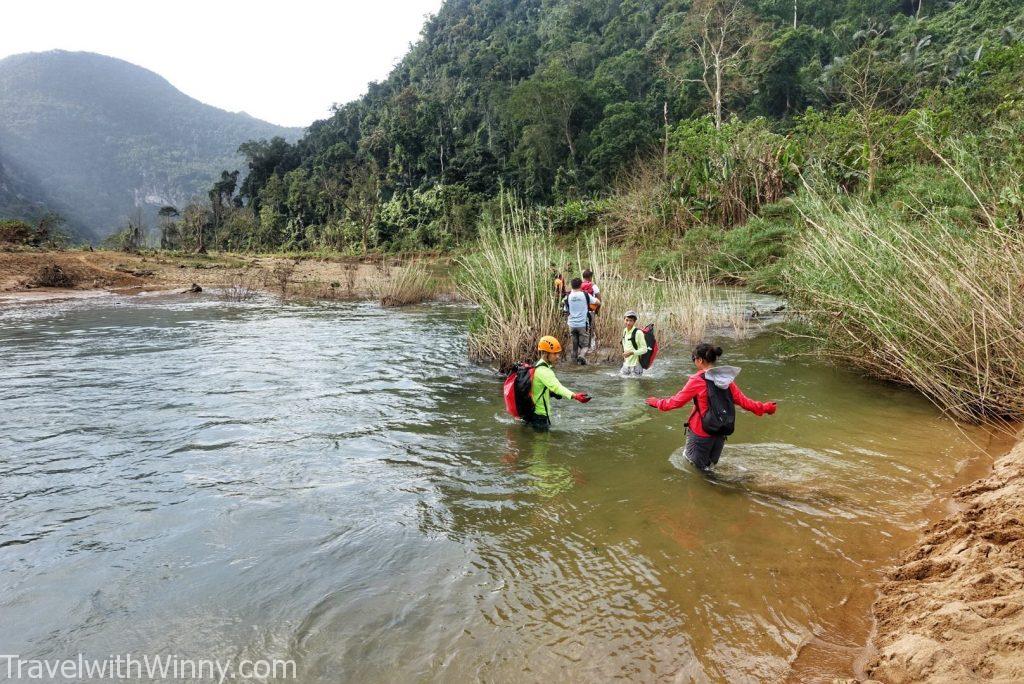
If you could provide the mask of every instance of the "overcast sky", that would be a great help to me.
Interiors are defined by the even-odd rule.
[[[281,125],[303,126],[328,115],[332,102],[345,103],[363,94],[369,81],[382,80],[418,36],[426,15],[436,13],[443,0],[294,0],[233,2],[210,0],[3,0],[0,58],[13,54],[54,49],[92,51],[126,60],[157,72],[183,92],[206,103],[232,111],[241,111]]]

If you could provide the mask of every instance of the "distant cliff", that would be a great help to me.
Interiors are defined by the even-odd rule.
[[[237,147],[247,140],[280,136],[294,141],[302,129],[280,127],[241,113],[231,113],[202,103],[180,92],[159,75],[124,61],[92,53],[57,51],[16,55],[0,60],[0,217],[29,218],[44,207],[63,213],[78,236],[93,239],[115,231],[139,206],[151,217],[162,204],[180,205],[205,192],[222,169],[244,169]]]

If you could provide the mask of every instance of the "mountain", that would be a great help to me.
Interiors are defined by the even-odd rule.
[[[531,204],[566,208],[553,220],[570,228],[588,217],[580,202],[611,195],[653,166],[673,173],[664,207],[682,207],[711,168],[701,168],[712,150],[742,145],[731,138],[702,132],[699,123],[709,116],[715,130],[729,131],[729,121],[762,121],[771,132],[785,135],[813,124],[819,114],[840,117],[867,100],[853,91],[859,67],[869,69],[863,88],[886,90],[872,95],[872,107],[896,114],[927,106],[939,111],[955,102],[942,99],[987,56],[1019,44],[1024,34],[1024,7],[1019,0],[959,0],[953,3],[918,0],[842,0],[837,3],[783,0],[447,0],[423,28],[420,39],[383,82],[370,84],[364,97],[335,108],[332,117],[313,123],[297,144],[246,145],[249,172],[240,189],[257,214],[259,237],[269,249],[283,243],[292,248],[439,248],[471,239],[482,205],[505,188]],[[697,206],[687,220],[708,216],[705,206]],[[863,141],[852,140],[850,150],[861,150]]]
[[[242,113],[231,113],[202,103],[180,92],[161,76],[125,61],[93,53],[53,51],[15,55],[0,60],[0,161],[5,175],[0,176],[0,215],[28,216],[43,205],[63,213],[77,236],[91,240],[112,233],[139,207],[151,218],[161,205],[182,205],[194,196],[205,194],[223,169],[241,169],[242,160],[237,150],[242,141],[278,137],[295,140],[302,130],[277,126]]]

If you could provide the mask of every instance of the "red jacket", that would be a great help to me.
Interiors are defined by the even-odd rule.
[[[661,411],[668,411],[679,408],[692,402],[696,396],[697,402],[697,408],[691,414],[687,421],[688,428],[696,435],[702,437],[710,436],[703,430],[701,416],[708,411],[707,388],[703,372],[699,372],[690,376],[685,386],[674,396],[657,400],[656,407]],[[729,386],[735,404],[746,410],[760,416],[765,414],[768,402],[755,401],[745,396],[733,381]]]

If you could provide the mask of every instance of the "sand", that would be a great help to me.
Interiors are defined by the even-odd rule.
[[[45,299],[79,297],[104,293],[133,294],[142,292],[186,290],[195,282],[206,291],[242,287],[280,293],[283,281],[289,295],[345,299],[364,299],[372,296],[375,283],[387,275],[395,260],[391,258],[387,264],[379,257],[368,259],[346,257],[293,259],[281,257],[226,254],[194,255],[161,253],[133,254],[104,250],[39,251],[35,250],[0,251],[0,301],[33,301]],[[34,287],[33,282],[43,267],[55,265],[75,280],[75,286],[68,288]]]
[[[991,475],[957,490],[952,497],[957,510],[928,527],[919,546],[906,554],[883,580],[873,610],[877,625],[873,654],[865,670],[872,679],[893,684],[908,682],[1024,682],[1024,442],[996,461]]]

